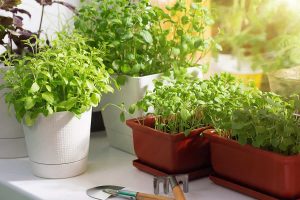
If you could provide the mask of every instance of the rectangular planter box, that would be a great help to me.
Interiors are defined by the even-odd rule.
[[[256,148],[249,145],[241,145],[237,142],[217,135],[212,130],[208,130],[203,133],[210,141],[212,167],[217,176],[219,176],[227,180],[232,181],[241,185],[252,189],[275,197],[281,199],[295,199],[296,197],[300,198],[300,155],[292,156],[286,156]]]
[[[139,160],[152,167],[170,174],[183,173],[187,173],[191,171],[196,170],[210,166],[210,160],[208,139],[199,136],[207,127],[197,129],[191,132],[187,138],[183,133],[181,133],[174,135],[168,134],[154,129],[155,118],[146,118],[142,126],[142,122],[135,119],[127,120],[127,125],[131,127],[133,131],[134,150]]]

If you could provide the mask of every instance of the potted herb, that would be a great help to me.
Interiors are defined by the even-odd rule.
[[[75,27],[83,34],[94,40],[89,44],[96,47],[103,43],[107,44],[107,49],[108,53],[104,60],[105,65],[115,72],[117,84],[121,85],[121,90],[114,93],[103,98],[102,104],[112,103],[117,104],[123,103],[127,109],[131,104],[136,102],[144,96],[147,89],[149,90],[153,89],[152,80],[158,77],[160,73],[170,73],[170,71],[183,71],[177,69],[190,67],[199,66],[199,60],[208,50],[213,43],[211,39],[205,39],[204,34],[206,27],[212,23],[208,9],[200,3],[193,3],[189,6],[183,1],[179,1],[172,6],[166,7],[167,12],[158,7],[151,6],[147,0],[138,1],[134,3],[126,0],[105,0],[89,2],[83,5],[75,22]],[[115,147],[133,153],[132,136],[130,130],[122,122],[115,122],[120,113],[119,110],[109,106],[103,113],[104,122],[110,143]],[[141,116],[141,112],[134,116]]]
[[[195,86],[190,81],[178,80],[172,81],[165,85],[160,81],[156,81],[154,92],[148,92],[142,100],[131,106],[129,111],[132,113],[136,110],[143,110],[149,114],[141,118],[128,120],[126,122],[129,127],[132,128],[134,147],[135,152],[140,162],[168,174],[185,173],[189,173],[210,167],[209,154],[209,148],[207,140],[200,136],[203,131],[208,128],[203,121],[203,109],[199,103],[196,95]]]
[[[61,33],[52,43],[50,47],[39,41],[40,50],[32,55],[26,55],[19,59],[11,61],[14,67],[8,70],[5,74],[3,87],[9,89],[5,94],[5,99],[9,106],[14,108],[17,118],[23,125],[28,152],[30,159],[33,173],[38,176],[48,178],[64,178],[74,176],[83,173],[86,169],[89,143],[91,116],[91,106],[97,106],[103,93],[112,92],[113,90],[109,85],[109,76],[102,61],[103,51],[87,46],[87,40],[78,34]]]
[[[256,96],[252,96],[248,95],[248,99],[244,104],[244,108],[237,109],[232,113],[230,126],[226,128],[215,131],[209,131],[205,132],[205,136],[210,139],[211,157],[211,162],[215,174],[211,179],[218,184],[240,191],[259,199],[264,199],[272,197],[282,199],[294,199],[298,198],[300,194],[298,177],[299,177],[297,166],[300,160],[299,153],[299,118],[294,116],[295,109],[299,107],[299,100],[284,101],[283,98],[272,93],[262,93]],[[225,117],[223,121],[230,122]],[[224,117],[220,116],[221,120]]]
[[[24,28],[24,22],[27,18],[31,19],[31,13],[24,9],[20,8],[21,1],[0,1],[0,10],[2,14],[0,14],[0,48],[4,47],[0,57],[0,70],[3,71],[12,66],[5,66],[2,60],[8,59],[8,57],[21,58],[25,54],[31,52],[34,45],[36,41],[36,37],[40,36],[44,12],[42,12],[39,30],[37,32],[33,32]],[[4,128],[0,133],[0,158],[14,158],[27,156],[25,140],[21,125],[17,121],[7,110],[4,99],[4,91],[0,91],[0,96],[0,126]],[[72,10],[74,10],[74,7],[67,3],[59,1],[39,1],[35,1],[44,8],[45,5],[62,4]],[[3,79],[1,74],[0,79],[0,83],[3,83]]]

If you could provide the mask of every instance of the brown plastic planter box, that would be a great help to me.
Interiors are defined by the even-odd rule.
[[[140,161],[152,167],[170,174],[183,173],[188,173],[188,172],[210,166],[209,146],[208,139],[199,136],[207,127],[200,128],[192,131],[188,137],[181,133],[173,135],[158,131],[153,128],[155,122],[155,118],[146,118],[143,126],[142,121],[138,122],[138,120],[134,119],[126,121],[127,125],[132,128],[133,132],[134,149],[137,156]]]
[[[249,145],[240,145],[236,141],[224,138],[215,134],[213,130],[207,130],[203,133],[210,141],[212,167],[216,175],[225,179],[253,189],[254,190],[267,194],[280,199],[295,199],[300,197],[300,155],[292,156],[287,156],[255,148]]]

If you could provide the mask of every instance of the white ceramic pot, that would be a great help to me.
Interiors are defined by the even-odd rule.
[[[115,92],[111,94],[105,94],[102,98],[100,106],[102,107],[107,104],[112,103],[118,105],[124,103],[127,110],[131,104],[135,103],[144,97],[147,90],[153,90],[154,88],[153,80],[160,76],[160,74],[151,75],[140,77],[127,77],[127,80],[124,86],[121,87],[121,90],[115,90]],[[123,151],[133,154],[135,154],[133,144],[132,131],[126,124],[120,121],[120,110],[113,106],[108,106],[102,113],[105,128],[110,145]],[[187,69],[188,73],[191,73],[194,77],[203,78],[202,70],[198,68],[194,67]],[[133,115],[126,114],[125,118],[129,119],[142,116],[143,112],[139,111],[141,112],[137,112]]]
[[[34,175],[45,178],[66,178],[76,176],[86,171],[90,137],[91,113],[91,109],[83,114],[78,119],[73,113],[67,112],[59,112],[47,117],[40,115],[37,120],[34,126],[30,127],[23,125],[27,147],[32,169]]]
[[[3,158],[15,158],[26,157],[27,153],[24,135],[21,124],[17,121],[14,115],[14,112],[9,112],[7,104],[5,103],[5,99],[4,95],[5,91],[1,89],[0,94],[0,159]],[[0,77],[0,83],[3,83],[3,80],[1,74]],[[3,64],[0,68],[3,69]]]
[[[142,98],[145,94],[147,90],[153,90],[154,86],[152,81],[160,76],[158,73],[153,75],[146,76],[140,77],[129,77],[128,75],[125,85],[121,86],[121,90],[115,90],[115,92],[111,94],[106,94],[102,96],[101,102],[101,106],[105,105],[110,103],[118,105],[124,103],[127,109],[131,104],[135,103]],[[124,123],[120,121],[120,110],[112,106],[108,106],[102,113],[104,123],[106,132],[110,145],[121,150],[129,153],[134,154],[132,133],[131,129]],[[126,119],[142,116],[142,112],[139,112],[133,115],[126,115]]]

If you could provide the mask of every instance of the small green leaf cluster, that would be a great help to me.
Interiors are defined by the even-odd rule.
[[[133,113],[137,108],[145,112],[154,116],[156,120],[155,128],[164,132],[175,134],[181,132],[187,134],[194,129],[206,125],[213,126],[221,136],[233,139],[238,141],[242,144],[249,144],[259,148],[288,155],[300,153],[300,119],[293,115],[300,107],[299,96],[287,99],[273,93],[260,91],[252,84],[245,84],[235,78],[229,74],[223,73],[214,76],[207,80],[181,79],[174,80],[170,79],[166,80],[157,80],[155,84],[155,88],[152,92],[148,92],[144,98],[130,107],[129,112]]]
[[[24,55],[21,59],[17,59],[10,63],[6,63],[7,66],[13,66],[8,69],[4,76],[5,83],[1,86],[8,89],[4,97],[8,104],[14,107],[16,116],[19,121],[23,120],[29,126],[33,125],[39,114],[47,116],[55,112],[69,111],[78,116],[92,107],[90,106],[97,106],[101,98],[101,94],[114,91],[110,85],[110,77],[104,66],[102,59],[104,52],[98,49],[90,47],[86,44],[87,40],[77,33],[70,34],[66,32],[58,34],[57,39],[53,40],[51,48],[40,40],[39,45],[44,45],[41,51],[30,55]]]
[[[214,43],[213,40],[204,36],[207,27],[213,23],[208,7],[203,6],[203,2],[193,2],[189,7],[184,0],[179,1],[174,5],[166,8],[167,12],[158,7],[151,6],[148,0],[143,0],[135,2],[131,2],[127,0],[97,0],[85,2],[79,11],[79,15],[75,20],[75,27],[84,35],[92,39],[91,46],[96,47],[105,43],[107,47],[108,54],[104,57],[104,62],[107,67],[115,71],[119,75],[142,76],[169,71],[173,68],[180,67],[190,67],[198,65],[199,58],[202,58]]]
[[[142,100],[133,105],[129,108],[129,112],[132,113],[134,112],[136,108],[144,110],[144,112],[149,112],[149,110],[154,110],[153,115],[155,118],[155,129],[172,134],[176,134],[182,132],[189,135],[189,131],[203,126],[203,115],[201,106],[199,105],[197,97],[194,90],[195,85],[190,84],[190,82],[184,81],[169,81],[167,85],[164,85],[162,81],[157,80],[155,83],[155,88],[153,92],[148,92]]]

